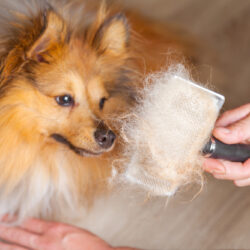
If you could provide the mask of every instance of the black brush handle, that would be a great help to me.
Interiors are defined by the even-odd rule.
[[[203,154],[216,159],[222,159],[234,162],[245,162],[246,160],[250,158],[250,145],[242,144],[225,144],[218,140],[214,138],[211,138],[209,142],[207,143],[203,149]]]

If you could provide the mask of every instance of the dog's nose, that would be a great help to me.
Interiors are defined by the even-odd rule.
[[[100,146],[105,149],[106,149],[110,148],[113,144],[116,138],[116,135],[112,132],[114,131],[102,129],[97,129],[94,134],[95,139],[99,146]]]

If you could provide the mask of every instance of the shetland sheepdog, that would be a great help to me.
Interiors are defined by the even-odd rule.
[[[8,21],[1,25],[2,29],[0,39],[0,215],[8,214],[17,216],[20,220],[30,217],[38,217],[48,219],[63,220],[74,217],[79,209],[90,205],[94,198],[107,192],[107,181],[111,173],[111,160],[118,155],[122,146],[119,142],[119,116],[136,103],[136,89],[141,86],[141,80],[145,74],[159,69],[168,62],[175,63],[183,59],[183,55],[188,53],[179,38],[172,33],[164,25],[148,21],[136,13],[109,8],[103,2],[98,8],[94,8],[84,1],[71,6],[66,4],[62,7],[59,2],[52,4],[37,2],[34,10],[26,0],[26,7],[22,6],[6,17]],[[178,51],[168,57],[170,51]],[[4,16],[4,7],[0,12]],[[84,8],[76,8],[77,4]],[[17,5],[23,5],[16,0]]]

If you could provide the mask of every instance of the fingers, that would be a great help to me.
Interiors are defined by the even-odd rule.
[[[238,180],[234,181],[234,184],[239,187],[248,186],[250,185],[250,178],[242,180]]]
[[[32,218],[25,221],[20,227],[26,230],[39,234],[41,234],[45,232],[50,228],[53,226],[53,222],[42,221],[42,220]]]
[[[0,225],[0,238],[8,242],[0,242],[0,249],[13,250],[38,249],[42,250],[57,249],[72,249],[76,250],[89,249],[104,249],[108,250],[113,249],[107,243],[93,234],[84,230],[66,224],[53,222],[49,222],[43,221],[36,219],[30,219],[25,222],[22,226],[22,228],[18,227],[9,227],[4,225]],[[33,231],[39,232],[43,234],[37,234]]]
[[[0,225],[0,238],[9,242],[13,243],[27,247],[31,248],[35,248],[38,242],[39,238],[39,236],[35,234],[31,233],[19,228],[15,227],[11,227],[3,225]]]
[[[221,116],[216,123],[216,126],[213,132],[214,136],[225,143],[229,144],[238,143],[247,143],[249,142],[250,134],[250,103],[247,104],[232,110],[228,111],[221,115]]]
[[[214,136],[225,143],[229,144],[240,143],[249,143],[250,139],[250,114],[248,115],[242,119],[232,124],[225,128],[220,127],[216,127],[213,132]]]
[[[242,119],[247,116],[250,112],[250,103],[244,105],[229,111],[227,111],[221,115],[219,119],[217,121],[215,125],[217,126],[215,127],[224,127],[228,126],[233,123]]]
[[[204,170],[212,174],[225,174],[226,172],[226,170],[222,163],[218,160],[210,158],[208,158],[204,160],[203,166]]]
[[[221,141],[227,144],[243,143],[250,144],[250,103],[249,103],[238,108],[226,112],[220,117],[216,123],[216,126],[213,132],[214,136]],[[250,159],[249,159],[243,163],[237,162],[231,162],[222,160],[210,159],[206,159],[204,162],[204,170],[212,174],[216,179],[233,180],[236,186],[243,186],[250,185]]]
[[[239,184],[245,185],[243,184],[247,182],[242,180],[250,179],[250,159],[243,163],[226,161],[213,159],[206,159],[204,162],[204,170],[212,174],[213,174],[214,177],[218,179],[231,180],[238,181],[234,184]]]
[[[216,173],[216,172],[213,174],[215,178],[219,179],[230,180],[240,180],[248,178],[250,178],[250,162],[249,160],[244,163],[234,162],[224,161],[220,161],[225,169],[225,173],[224,174]]]
[[[225,143],[229,144],[240,143],[249,143],[250,139],[250,103],[247,104],[232,110],[228,111],[221,115],[221,116],[216,123],[216,126],[213,132],[213,135],[218,139]]]
[[[7,244],[2,242],[0,242],[0,249],[3,250],[27,250],[27,248],[24,248],[20,246]]]

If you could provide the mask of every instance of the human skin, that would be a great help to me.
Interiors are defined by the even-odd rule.
[[[37,219],[30,219],[26,221],[19,227],[13,227],[2,224],[0,224],[0,239],[7,241],[5,242],[0,242],[0,250],[26,250],[30,249],[35,250],[71,250],[135,250],[135,248],[120,247],[116,248],[111,246],[101,239],[95,235],[85,230],[65,224],[61,223],[54,222],[50,222]]]
[[[221,117],[217,120],[213,134],[216,138],[227,144],[241,143],[246,144],[250,144],[250,103],[249,103],[232,110],[230,110],[221,115]],[[250,158],[243,163],[237,162],[232,162],[223,160],[211,159],[209,158],[204,161],[204,170],[210,173],[217,179],[228,180],[232,180],[236,186],[242,187],[243,186],[250,186]]]

